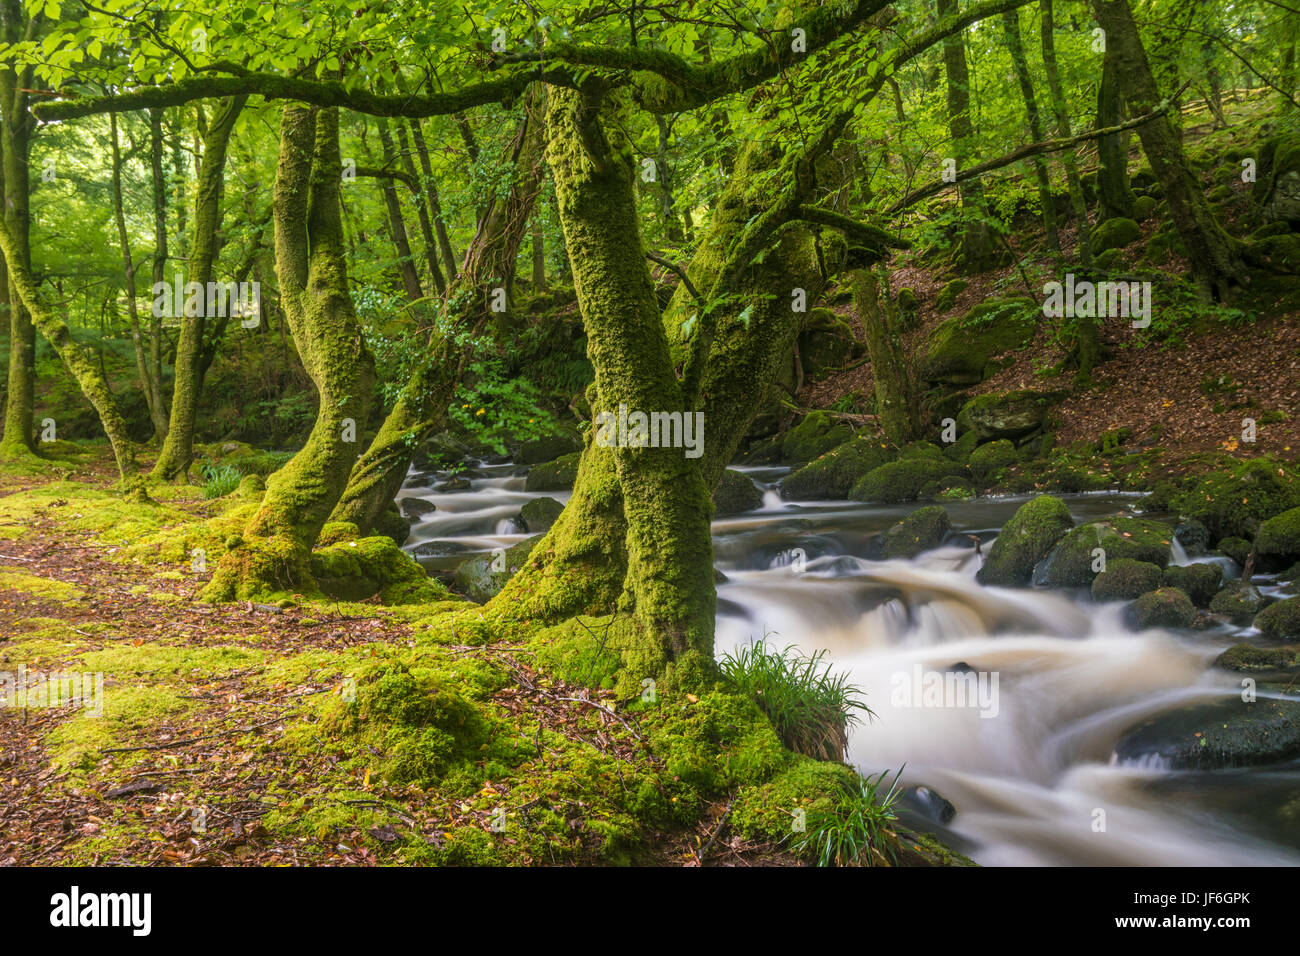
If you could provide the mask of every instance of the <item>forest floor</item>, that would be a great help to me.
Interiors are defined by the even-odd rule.
[[[76,528],[90,501],[76,499],[81,490],[109,490],[115,476],[105,447],[93,447],[59,484],[46,485],[30,476],[0,476],[0,671],[104,673],[103,715],[93,719],[72,706],[0,708],[0,864],[374,865],[431,862],[499,862],[482,848],[492,838],[510,862],[609,862],[607,833],[585,799],[582,774],[614,763],[641,767],[656,762],[629,728],[582,700],[602,694],[539,676],[518,645],[439,645],[437,653],[473,668],[490,668],[492,678],[484,702],[536,752],[504,782],[488,780],[476,791],[454,795],[384,782],[364,750],[317,733],[322,701],[338,696],[351,666],[415,647],[410,617],[378,605],[304,603],[291,607],[201,602],[203,578],[171,567],[115,559],[114,528]],[[705,801],[695,822],[639,833],[631,861],[665,866],[792,864],[795,858],[775,845],[741,839],[722,825],[729,798]],[[494,805],[511,804],[511,829],[524,802],[509,797],[520,778],[528,779],[532,806],[551,804],[569,833],[539,845],[491,831]],[[200,519],[210,516],[213,505],[193,490],[167,503]],[[22,491],[41,494],[52,488],[59,493],[6,509]]]

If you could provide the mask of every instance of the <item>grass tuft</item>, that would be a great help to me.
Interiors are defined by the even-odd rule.
[[[877,796],[888,770],[874,777],[859,776],[856,783],[844,787],[833,809],[813,813],[808,822],[807,836],[794,848],[799,852],[810,851],[815,853],[818,866],[851,866],[896,865],[897,861],[893,848],[887,838],[890,823],[897,819],[894,808],[899,796],[898,785],[902,771],[901,767],[884,796]]]

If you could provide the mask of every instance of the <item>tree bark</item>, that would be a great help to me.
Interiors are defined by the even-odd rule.
[[[880,424],[887,440],[900,447],[919,438],[919,400],[911,383],[916,379],[910,374],[895,325],[893,305],[879,277],[870,269],[854,269],[849,276],[855,307],[864,326],[868,351],[871,361]]]
[[[1012,10],[1003,14],[1004,33],[1017,77],[1026,111],[1027,124],[1034,142],[1044,139],[1044,131],[1021,32],[1018,11]],[[1059,256],[1061,249],[1056,212],[1046,160],[1041,154],[1034,158],[1033,163],[1037,180],[1045,232],[1049,248]]]
[[[403,215],[394,181],[390,178],[383,178],[381,182],[381,189],[385,204],[391,237],[398,257],[398,268],[406,295],[411,302],[423,298],[423,291],[417,274]],[[386,118],[380,117],[377,122],[385,167],[396,167],[397,161],[392,137]]]
[[[1099,168],[1098,181],[1099,221],[1118,217],[1132,218],[1135,199],[1129,183],[1124,134],[1118,132],[1100,138],[1098,142]],[[1098,94],[1096,125],[1099,129],[1119,125],[1123,112],[1122,83],[1118,75],[1119,65],[1118,53],[1110,42],[1108,34]]]

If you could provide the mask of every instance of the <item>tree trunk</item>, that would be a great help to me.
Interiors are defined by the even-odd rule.
[[[946,83],[952,156],[958,170],[965,166],[974,149],[973,128],[970,117],[970,80],[964,45],[965,31],[959,31],[944,38],[942,44]],[[964,269],[971,272],[982,272],[992,267],[1000,257],[998,245],[986,216],[982,186],[978,179],[969,179],[959,186],[963,219],[959,235],[958,260]],[[957,13],[957,0],[937,0],[937,14],[941,21]]]
[[[893,305],[879,277],[870,269],[854,269],[849,276],[854,304],[865,330],[867,347],[871,362],[880,424],[887,440],[900,447],[919,438],[919,401],[911,384],[915,379],[908,368],[894,323]]]
[[[398,256],[398,266],[405,292],[410,302],[423,298],[423,292],[416,270],[403,215],[394,180],[390,177],[384,177],[381,181],[381,189],[386,208],[391,237]],[[386,117],[378,117],[377,122],[385,167],[393,168],[397,163],[393,142]]]
[[[1177,130],[1165,115],[1139,127],[1138,134],[1170,209],[1170,215],[1187,249],[1190,268],[1204,297],[1222,301],[1228,300],[1233,286],[1239,283],[1244,268],[1233,241],[1224,230],[1206,199],[1199,183],[1187,164]],[[1139,36],[1127,0],[1093,0],[1099,22],[1106,31],[1108,52],[1113,50],[1127,103],[1139,116],[1154,110],[1162,103]]]
[[[215,305],[207,296],[208,285],[214,278],[219,249],[219,234],[223,205],[224,170],[229,142],[236,121],[246,101],[246,96],[235,96],[221,101],[204,136],[203,160],[199,176],[188,282],[198,282],[203,288],[203,305],[195,316],[185,307],[177,347],[169,425],[161,453],[152,472],[152,477],[168,481],[186,481],[192,460],[195,423],[201,387],[202,347],[207,313],[215,311]]]
[[[429,153],[419,121],[413,118],[410,122],[412,137],[420,163],[426,200],[433,222],[446,274],[448,285],[456,279],[459,269],[450,240],[440,204],[440,200],[435,179],[433,175]]]
[[[1134,208],[1134,196],[1130,186],[1127,168],[1127,150],[1123,133],[1114,133],[1098,138],[1098,152],[1100,164],[1098,179],[1099,221],[1118,217],[1132,218]],[[1123,104],[1121,81],[1118,76],[1119,64],[1118,54],[1107,35],[1107,47],[1103,55],[1102,75],[1098,90],[1096,128],[1101,129],[1118,125],[1122,122]]]
[[[304,367],[321,396],[317,419],[304,448],[268,479],[261,505],[245,527],[242,541],[223,556],[205,594],[211,600],[249,599],[287,591],[315,591],[310,572],[310,551],[343,490],[356,457],[355,430],[365,417],[375,379],[373,360],[368,350],[349,293],[339,196],[342,166],[339,148],[337,108],[315,109],[295,104],[284,107],[274,197],[276,267],[281,303]]]
[[[439,296],[446,292],[446,281],[439,266],[437,248],[431,219],[425,196],[417,190],[413,197],[425,250],[425,258],[430,280]],[[407,137],[405,124],[399,121],[395,125],[398,149],[398,156],[404,171],[412,184],[419,182]]]
[[[1044,128],[1041,119],[1020,27],[1018,10],[1011,10],[1003,14],[1004,32],[1025,105],[1027,121],[1033,142],[1039,142],[1044,139]],[[1034,157],[1033,163],[1037,180],[1045,232],[1049,248],[1059,256],[1061,249],[1055,205],[1052,195],[1047,163],[1041,154]]]
[[[163,135],[162,126],[163,110],[150,109],[150,160],[154,214],[155,246],[152,265],[152,283],[165,282],[168,256],[167,221],[167,192],[163,169]],[[154,395],[150,410],[156,433],[161,441],[165,438],[169,424],[169,415],[163,386],[162,357],[163,334],[161,317],[151,308],[148,372]]]

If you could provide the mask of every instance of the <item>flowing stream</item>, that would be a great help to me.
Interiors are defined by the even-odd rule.
[[[954,530],[943,546],[911,560],[871,561],[862,557],[871,538],[917,508],[838,501],[786,503],[773,489],[784,468],[742,468],[765,492],[762,509],[713,522],[715,565],[727,578],[718,586],[717,649],[719,656],[759,637],[809,653],[825,648],[834,667],[862,689],[875,717],[850,733],[849,760],[866,774],[905,767],[902,783],[937,791],[958,810],[946,825],[911,808],[907,817],[984,865],[1300,865],[1300,761],[1240,770],[1172,771],[1156,760],[1120,761],[1113,757],[1115,743],[1137,722],[1170,709],[1240,695],[1240,679],[1210,665],[1249,628],[1133,632],[1122,623],[1121,604],[1094,604],[1083,591],[988,588],[976,583],[978,537],[984,551],[1025,497],[988,498],[946,504]],[[528,537],[513,519],[528,498],[547,496],[566,502],[567,493],[529,494],[518,467],[477,462],[467,491],[433,491],[445,475],[412,475],[397,499],[422,498],[437,507],[414,524],[407,546],[431,572],[453,568],[468,555],[509,546]],[[937,706],[921,692],[926,680],[972,670],[990,696]],[[1132,494],[1063,495],[1077,522],[1122,512],[1137,500]],[[1173,563],[1189,561],[1175,542]],[[1224,560],[1229,577],[1239,571]]]

